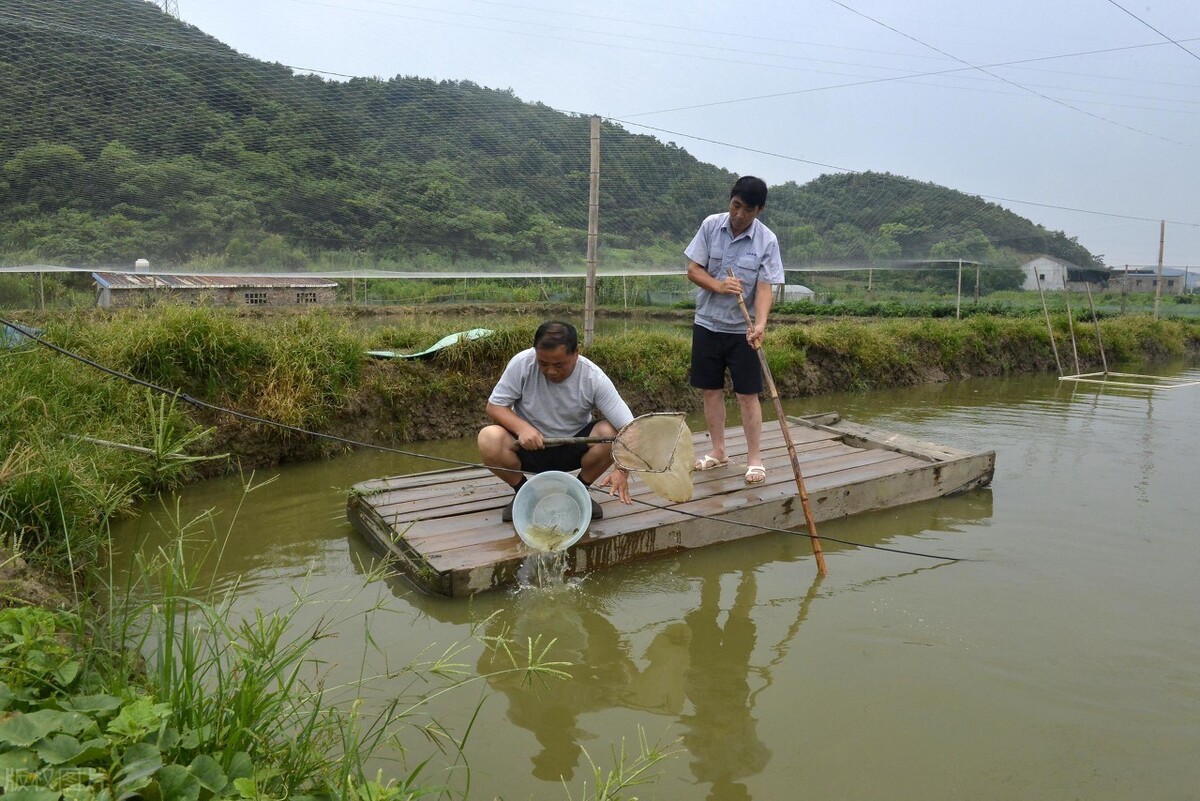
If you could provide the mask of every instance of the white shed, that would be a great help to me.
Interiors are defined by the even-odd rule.
[[[1022,265],[1022,270],[1026,274],[1021,289],[1036,291],[1039,287],[1039,279],[1042,291],[1062,291],[1067,284],[1069,268],[1076,267],[1066,261],[1049,256],[1043,255],[1029,261]]]
[[[798,284],[785,284],[783,288],[783,295],[782,300],[786,302],[791,301],[811,300],[815,298],[815,292],[806,286]]]

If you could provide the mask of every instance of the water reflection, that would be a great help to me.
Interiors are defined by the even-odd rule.
[[[614,569],[554,588],[523,588],[478,596],[470,602],[414,595],[403,579],[393,578],[392,589],[435,619],[453,623],[486,616],[486,637],[509,636],[521,650],[532,640],[542,645],[554,640],[551,658],[572,663],[570,680],[531,685],[512,675],[491,680],[491,687],[507,699],[506,720],[532,734],[538,747],[527,755],[531,775],[556,784],[576,778],[589,742],[608,744],[581,719],[616,708],[665,717],[670,740],[677,737],[687,752],[692,780],[711,800],[751,799],[746,780],[765,771],[774,754],[759,734],[757,703],[776,682],[777,669],[792,678],[797,672],[791,647],[814,603],[832,593],[816,578],[806,531],[795,535],[777,533]],[[984,490],[827,524],[830,535],[881,547],[934,531],[953,532],[992,515],[992,492]],[[783,565],[807,588],[802,595],[763,592],[760,576]],[[903,570],[869,579],[871,585],[930,568],[930,561],[899,555]],[[479,673],[493,673],[512,665],[503,652],[483,651],[477,665]],[[854,547],[830,542],[828,554],[845,553]],[[362,549],[363,570],[373,567],[373,557]],[[844,586],[836,592],[862,590],[863,584]],[[650,619],[635,619],[634,605]]]
[[[470,768],[481,797],[563,798],[559,777],[591,778],[584,752],[606,766],[613,746],[641,726],[651,741],[679,741],[685,753],[662,764],[663,779],[648,795],[666,798],[839,798],[952,799],[973,796],[1008,799],[1190,797],[1200,778],[1195,759],[1200,692],[1194,665],[1200,661],[1200,597],[1194,433],[1200,414],[1200,389],[1149,392],[1026,377],[787,401],[790,415],[835,410],[850,420],[965,449],[997,448],[997,471],[993,488],[819,525],[820,534],[854,542],[970,559],[950,563],[825,542],[831,575],[817,584],[808,537],[766,533],[745,540],[593,573],[572,589],[553,595],[486,593],[467,601],[420,597],[396,578],[369,588],[397,614],[369,634],[401,662],[437,642],[465,642],[471,625],[496,612],[492,630],[560,639],[550,657],[574,660],[573,679],[538,687],[500,679],[478,717]],[[280,480],[249,497],[233,533],[221,582],[240,581],[241,609],[271,609],[291,599],[300,576],[333,593],[358,585],[374,557],[344,521],[345,489],[356,480],[430,469],[428,461],[356,453],[344,459],[280,470]],[[223,509],[219,534],[241,500],[236,481],[187,488],[196,505]],[[333,664],[362,648],[367,635],[346,629],[338,641],[322,641],[322,658]],[[472,458],[474,442],[422,444],[454,457]],[[437,713],[474,719],[474,698]]]
[[[701,580],[699,606],[686,614],[684,620],[689,636],[689,668],[686,673],[685,693],[693,712],[680,718],[686,730],[681,739],[692,757],[691,770],[697,781],[711,783],[710,799],[751,798],[739,780],[761,772],[770,760],[771,752],[759,739],[750,696],[749,673],[757,636],[757,628],[751,614],[756,605],[757,585],[752,569],[740,573],[733,601],[723,625],[719,625],[721,581],[719,577],[707,576]]]

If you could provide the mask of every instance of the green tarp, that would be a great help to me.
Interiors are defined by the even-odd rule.
[[[410,359],[428,356],[442,349],[455,344],[464,339],[469,340],[474,340],[492,335],[495,332],[489,329],[477,328],[448,335],[424,350],[414,353],[407,354],[390,351],[368,351],[368,355],[378,358],[387,359],[397,358],[402,359]]]

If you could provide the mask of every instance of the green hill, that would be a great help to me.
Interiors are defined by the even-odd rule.
[[[160,264],[298,268],[319,264],[441,265],[450,262],[520,262],[550,266],[579,263],[585,251],[589,157],[588,120],[468,82],[439,82],[418,78],[328,80],[246,57],[141,0],[8,0],[0,12],[0,249],[8,260],[46,260],[84,264],[127,264],[140,255]],[[1073,241],[978,198],[905,178],[869,173],[825,176],[808,184],[773,187],[766,221],[780,232],[787,260],[808,262],[998,254],[1003,248],[1048,253],[1086,265],[1091,256]],[[722,209],[734,176],[673,146],[605,123],[602,133],[602,247],[608,256],[646,263],[675,263],[702,216]]]

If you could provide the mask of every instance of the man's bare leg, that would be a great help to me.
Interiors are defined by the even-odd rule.
[[[490,425],[483,428],[478,434],[477,441],[483,464],[495,475],[514,489],[523,479],[516,440],[508,430],[499,425]]]
[[[595,480],[599,479],[612,464],[612,443],[595,443],[590,445],[588,451],[582,456],[579,480],[584,484],[590,486]],[[603,420],[596,423],[589,437],[604,438],[615,437],[617,433],[616,429],[607,421]]]
[[[750,395],[736,394],[739,403],[743,428],[745,434],[747,446],[747,465],[762,465],[760,448],[761,442],[762,418],[762,410],[758,394]]]
[[[702,396],[705,419],[711,442],[711,448],[710,455],[719,462],[723,462],[727,460],[725,437],[726,409],[723,389],[712,390],[703,389]]]

